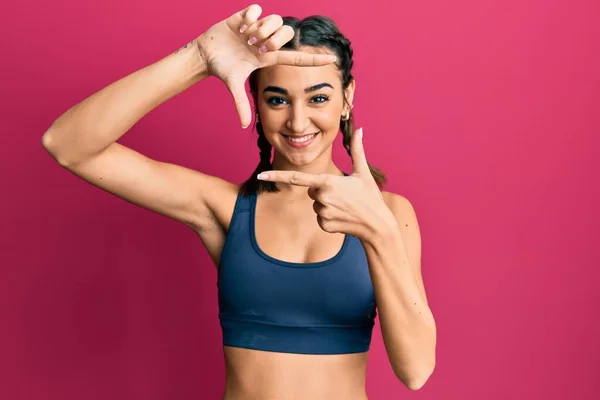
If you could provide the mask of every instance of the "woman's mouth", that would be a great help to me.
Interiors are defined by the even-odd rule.
[[[291,136],[283,135],[286,139],[286,143],[292,147],[297,148],[302,148],[307,146],[311,144],[319,133],[319,132],[311,134],[305,135],[300,135],[302,136],[297,135]]]

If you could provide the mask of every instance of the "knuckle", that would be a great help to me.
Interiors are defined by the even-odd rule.
[[[277,14],[273,14],[271,17],[273,21],[273,24],[277,26],[277,27],[281,27],[283,24],[283,18],[279,15]]]
[[[312,207],[314,211],[314,212],[318,214],[319,212],[320,207],[318,202],[316,200],[314,203],[313,201],[313,205]]]
[[[277,49],[284,45],[287,41],[283,35],[281,29],[278,29],[272,36],[267,39],[268,43],[269,43],[268,46],[271,46],[272,49]]]
[[[320,227],[326,232],[330,233],[334,233],[334,230],[331,222],[323,218],[319,218],[318,222]]]
[[[244,32],[243,34],[244,36],[249,38],[250,37],[256,33],[258,29],[258,24],[254,18],[253,20],[247,21],[248,28]]]
[[[258,39],[258,42],[260,42],[267,38],[269,36],[267,31],[265,27],[263,26],[262,26],[258,28],[253,35],[254,36]]]
[[[281,41],[287,42],[293,39],[295,35],[295,31],[294,30],[291,26],[287,25],[281,25],[278,29],[277,34],[282,37]]]
[[[270,25],[274,26],[279,24],[283,22],[283,19],[277,14],[271,14],[266,17],[265,17],[264,21]]]
[[[267,18],[263,20],[261,25],[258,28],[255,34],[255,35],[259,40],[263,40],[267,38],[273,34],[275,32],[276,28],[274,25],[271,17],[267,17]]]
[[[278,46],[276,40],[272,37],[268,38],[261,44],[266,46],[268,50],[274,50],[278,48]]]
[[[258,4],[254,3],[256,4],[252,4],[249,8],[249,10],[252,14],[253,15],[260,15],[261,12],[262,14],[262,7]],[[246,15],[248,15],[247,13]]]
[[[295,54],[294,56],[293,63],[296,67],[297,66],[301,65],[302,61],[302,58],[300,54]]]
[[[257,21],[258,18],[262,12],[262,8],[257,4],[252,4],[248,9],[245,15],[244,16],[244,22],[247,24],[251,24]]]
[[[277,24],[277,19],[275,14],[272,14],[267,16],[261,21],[261,25],[264,26],[268,27],[269,29],[273,29]]]
[[[333,179],[331,175],[325,174],[320,174],[319,179],[321,180],[323,187],[329,188],[332,187],[333,183]]]
[[[295,172],[291,175],[290,182],[293,184],[298,184],[300,179],[297,172]]]

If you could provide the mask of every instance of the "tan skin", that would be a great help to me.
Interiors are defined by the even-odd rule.
[[[347,112],[354,95],[355,83],[345,90],[346,99],[350,101],[345,103],[339,72],[334,65],[310,68],[283,66],[274,66],[260,70],[258,82],[258,109],[265,136],[274,148],[273,168],[279,170],[291,170],[313,173],[343,174],[332,160],[333,142],[339,134],[340,117]],[[225,399],[278,399],[282,398],[315,399],[366,399],[365,384],[367,353],[342,355],[308,355],[277,353],[225,347],[227,375]],[[277,193],[262,192],[258,197],[255,222],[257,241],[263,251],[274,258],[292,262],[317,262],[333,257],[342,246],[343,234],[324,232],[317,223],[312,205],[314,201],[307,196],[307,188],[279,183],[281,191]],[[219,239],[211,238],[220,245],[214,247],[213,259],[217,262],[230,220],[238,188],[234,185],[223,197],[227,199],[217,211],[217,215],[221,215],[210,235],[217,235]],[[283,135],[298,135],[320,132],[308,148],[296,149],[286,145]],[[333,85],[306,94],[305,89],[324,82]],[[288,95],[262,91],[268,86],[286,89]],[[391,193],[384,192],[384,198],[390,198]],[[312,49],[301,49],[308,52]]]
[[[340,118],[347,113],[354,96],[355,82],[343,91],[339,72],[333,64],[320,67],[308,68],[288,66],[274,66],[260,70],[258,82],[258,109],[265,136],[274,148],[273,169],[299,171],[316,174],[323,173],[341,176],[343,172],[334,163],[332,157],[334,141],[339,134]],[[227,371],[227,393],[224,399],[252,398],[261,399],[366,399],[365,384],[367,353],[343,355],[316,355],[284,354],[226,347],[224,351]],[[343,233],[327,233],[319,227],[306,187],[278,183],[281,191],[277,193],[264,192],[258,195],[255,226],[258,244],[264,252],[275,258],[291,262],[316,262],[332,258],[342,246]],[[225,237],[220,228],[227,230],[237,191],[237,186],[227,194],[228,200],[219,213],[224,216],[213,231],[220,235],[218,242],[223,243]],[[282,135],[300,135],[319,132],[311,145],[303,150],[290,147]],[[333,88],[327,86],[309,93],[304,90],[322,83],[329,83]],[[285,89],[288,95],[263,90],[269,86]],[[214,257],[216,261],[222,246],[215,247]],[[391,200],[393,193],[383,192],[384,199]],[[300,48],[306,52],[315,51],[309,48]]]
[[[153,160],[116,142],[134,124],[156,106],[210,75],[222,80],[231,92],[243,126],[250,124],[250,106],[242,85],[252,70],[259,69],[258,108],[265,135],[276,151],[272,169],[341,176],[342,172],[332,161],[332,145],[339,132],[340,118],[348,111],[354,96],[354,82],[343,92],[338,69],[324,56],[313,56],[324,49],[301,49],[302,53],[287,51],[279,53],[278,48],[293,37],[293,31],[281,25],[281,17],[271,16],[258,20],[262,9],[255,4],[216,24],[198,38],[166,58],[110,85],[70,109],[54,122],[42,138],[43,146],[61,166],[90,183],[125,200],[178,221],[196,232],[214,263],[218,266],[240,185],[180,166]],[[226,366],[226,386],[223,400],[254,399],[266,400],[285,399],[333,399],[364,400],[367,354],[329,355],[280,354],[225,346],[224,351]],[[258,198],[255,224],[258,244],[270,256],[292,262],[316,262],[332,257],[341,247],[344,234],[325,232],[316,221],[312,198],[308,196],[306,187],[280,183],[280,193],[261,193]],[[414,229],[401,227],[407,250],[413,262],[423,296],[424,292],[419,268],[420,240]],[[398,222],[414,221],[410,207],[399,207],[401,196],[383,191],[383,199]],[[282,135],[297,135],[319,132],[313,143],[305,149],[295,149],[287,145]],[[263,90],[270,85],[287,90],[286,95]],[[305,89],[323,83],[331,84],[306,94]],[[253,35],[259,38],[258,44],[248,45],[246,41]],[[262,55],[256,49],[264,44],[268,52]],[[238,33],[241,25],[249,26],[244,33]]]
[[[258,87],[258,110],[265,135],[274,148],[273,167],[282,170],[296,170],[315,173],[325,172],[342,176],[341,170],[332,161],[332,144],[339,132],[340,117],[348,107],[344,104],[339,71],[332,65],[322,67],[308,68],[284,66],[273,66],[259,72]],[[247,398],[268,399],[285,398],[314,399],[366,399],[364,392],[367,354],[337,355],[315,355],[283,354],[225,347],[227,371],[227,399]],[[293,262],[313,262],[332,258],[342,245],[343,233],[326,233],[318,226],[312,206],[313,201],[308,197],[306,188],[280,184],[281,191],[277,193],[262,193],[258,196],[255,226],[258,244],[264,252],[278,259]],[[299,135],[320,132],[311,145],[303,149],[296,149],[286,144],[286,139],[281,135]],[[334,88],[326,87],[306,94],[304,89],[324,82],[330,83]],[[288,95],[262,91],[269,86],[287,89]],[[350,99],[353,95],[351,87],[347,92]],[[232,202],[236,192],[232,191],[230,197]],[[233,211],[229,207],[227,216]]]

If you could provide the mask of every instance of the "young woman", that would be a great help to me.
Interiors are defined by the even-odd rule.
[[[386,177],[368,163],[362,144],[363,130],[353,128],[352,105],[356,84],[351,72],[353,63],[350,43],[327,17],[315,16],[301,20],[271,15],[260,19],[262,9],[255,4],[216,24],[180,50],[105,87],[61,115],[42,137],[43,146],[61,166],[92,184],[131,202],[181,222],[196,232],[218,269],[219,309],[226,365],[226,386],[223,399],[335,399],[364,400],[367,357],[375,316],[379,316],[385,347],[395,375],[412,391],[421,388],[435,369],[436,325],[428,305],[420,269],[421,245],[417,219],[410,202],[402,196],[380,190]],[[116,141],[152,109],[211,75],[221,80],[232,95],[243,127],[249,126],[253,115],[243,84],[249,78],[255,113],[261,162],[247,181],[239,185],[173,164],[152,160]],[[354,167],[349,174],[339,169],[332,160],[332,145],[340,131]]]

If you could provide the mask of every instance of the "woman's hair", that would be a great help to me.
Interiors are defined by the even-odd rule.
[[[334,53],[337,58],[336,64],[340,71],[344,90],[354,79],[352,74],[353,60],[353,50],[350,42],[339,30],[335,23],[327,17],[318,15],[308,17],[302,20],[292,17],[283,17],[283,24],[293,27],[295,33],[294,38],[281,47],[281,49],[296,50],[304,46],[320,48],[325,48]],[[245,194],[256,194],[264,191],[275,192],[279,190],[274,182],[262,181],[255,178],[259,173],[272,168],[271,159],[271,153],[272,147],[266,138],[260,121],[257,117],[255,126],[258,133],[257,143],[260,150],[260,161],[254,172],[242,185],[240,191]],[[354,121],[351,109],[347,120],[340,118],[340,128],[343,134],[343,144],[350,156],[350,146],[351,140],[354,130]],[[256,109],[256,115],[258,116],[257,69],[250,74],[249,85]],[[386,177],[382,171],[369,164],[371,174],[380,188],[386,183]],[[344,102],[348,101],[344,97]]]

